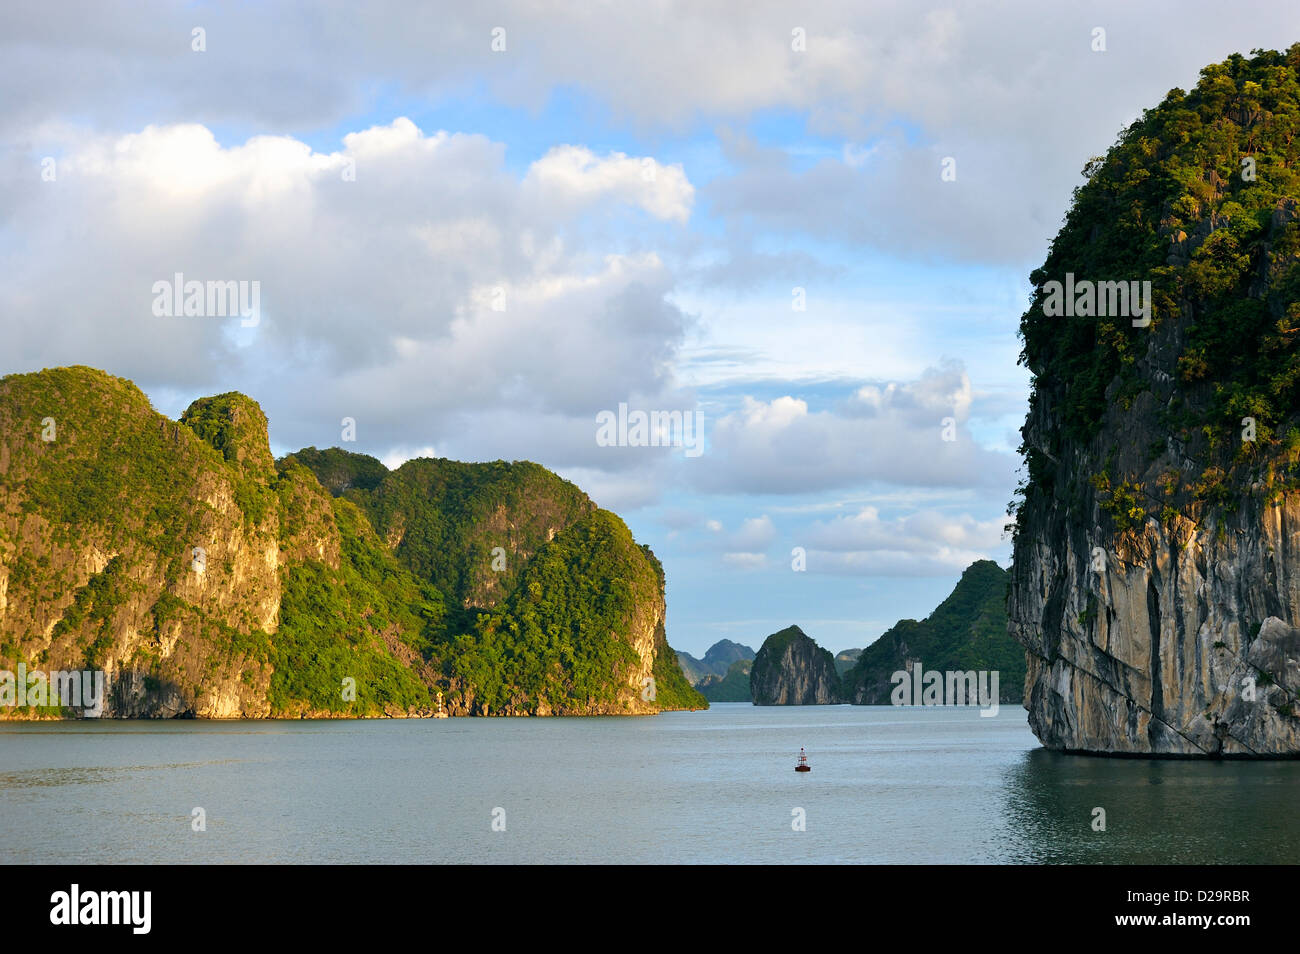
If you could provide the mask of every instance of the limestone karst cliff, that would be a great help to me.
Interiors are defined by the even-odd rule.
[[[255,401],[236,393],[196,400],[178,422],[159,415],[133,383],[76,366],[0,378],[0,671],[102,669],[110,675],[106,715],[125,717],[407,716],[429,713],[437,691],[454,714],[623,714],[708,705],[686,682],[666,638],[663,569],[616,515],[595,507],[581,491],[533,463],[413,461],[391,474],[376,460],[333,450],[272,459],[265,417]],[[0,718],[75,713],[2,706]]]
[[[902,619],[861,652],[853,666],[843,674],[845,701],[865,705],[889,705],[896,685],[892,674],[920,665],[924,671],[951,672],[997,672],[999,702],[1021,703],[1025,679],[1025,652],[1008,634],[1005,604],[1008,574],[992,560],[978,560],[965,569],[952,592],[923,620]]]
[[[1034,301],[1022,320],[1023,360],[1033,375],[1030,409],[1022,433],[1027,475],[1017,509],[1008,627],[1028,650],[1026,704],[1032,729],[1049,748],[1090,752],[1182,756],[1275,756],[1300,754],[1300,433],[1300,50],[1299,45],[1207,67],[1191,93],[1175,90],[1123,132],[1108,154],[1089,163],[1070,212],[1034,282]],[[1074,300],[1061,302],[1060,288],[1074,288]]]
[[[753,660],[750,675],[751,697],[755,705],[808,705],[837,704],[841,702],[841,685],[832,654],[819,646],[797,626],[791,626],[767,637]]]

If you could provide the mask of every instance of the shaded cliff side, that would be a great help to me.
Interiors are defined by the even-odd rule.
[[[1042,268],[1033,272],[1034,298],[1021,323],[1024,362],[1033,375],[1030,409],[1022,434],[1027,475],[1016,509],[1013,576],[1008,607],[1011,633],[1028,648],[1027,707],[1033,732],[1052,749],[1180,756],[1270,756],[1299,754],[1300,626],[1300,190],[1300,50],[1299,46],[1208,66],[1190,94],[1177,89],[1123,132],[1106,156],[1092,161]],[[1065,315],[1052,282],[1150,281],[1150,315],[1100,312],[1101,294],[1089,302],[1086,289]]]
[[[820,647],[797,626],[791,626],[767,637],[753,660],[750,675],[751,697],[755,705],[806,705],[837,704],[842,702],[840,681],[831,652]]]
[[[859,648],[852,648],[836,654],[834,658],[836,668],[843,678],[844,674],[854,667],[859,659],[863,650]]]
[[[695,684],[695,688],[710,702],[752,702],[750,679],[753,664],[752,660],[739,659],[732,663],[724,676],[709,675]]]
[[[1024,648],[1008,634],[1005,604],[1009,574],[991,560],[980,560],[968,566],[950,595],[923,621],[902,620],[864,650],[844,676],[844,697],[855,704],[890,705],[894,672],[911,670],[916,663],[926,671],[951,672],[999,672],[999,702],[1022,702],[1026,668]]]

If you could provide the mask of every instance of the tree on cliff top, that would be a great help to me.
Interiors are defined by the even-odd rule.
[[[1234,471],[1281,453],[1293,463],[1300,453],[1300,431],[1294,430],[1300,401],[1300,43],[1283,52],[1259,51],[1206,67],[1192,92],[1175,89],[1122,132],[1106,155],[1088,162],[1072,205],[1042,267],[1031,274],[1035,295],[1021,322],[1022,362],[1032,373],[1029,421],[1038,423],[1022,446],[1028,477],[1018,492],[1051,491],[1065,447],[1092,439],[1111,408],[1127,409],[1151,385],[1155,370],[1141,366],[1156,347],[1178,351],[1167,363],[1180,391],[1163,412],[1168,430],[1204,469],[1190,497],[1226,499],[1223,483]],[[1067,274],[1095,281],[1151,281],[1151,326],[1135,328],[1129,315],[1047,315],[1048,282],[1063,280]],[[1104,475],[1108,503],[1120,518],[1142,512],[1140,498],[1152,488],[1122,487],[1117,475]],[[1245,418],[1252,419],[1253,441],[1235,440]],[[1178,322],[1176,334],[1161,327]]]

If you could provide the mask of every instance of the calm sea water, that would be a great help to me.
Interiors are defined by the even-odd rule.
[[[1054,754],[1040,749],[1018,707],[981,719],[977,709],[865,707],[764,708],[720,703],[706,712],[627,718],[470,719],[354,722],[84,722],[0,725],[0,862],[207,863],[249,862],[817,862],[942,863],[1052,862],[1293,863],[1300,857],[1300,762],[1211,763],[1104,759]],[[814,771],[798,775],[793,768],[800,745],[806,748]],[[1106,810],[1106,832],[1092,831],[1093,808]],[[206,832],[192,831],[192,809],[206,811]],[[491,830],[497,808],[504,810],[505,831]],[[806,830],[792,830],[801,808]]]

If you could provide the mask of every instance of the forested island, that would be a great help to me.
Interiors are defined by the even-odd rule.
[[[391,472],[376,459],[334,448],[272,458],[264,413],[250,398],[234,392],[196,400],[176,422],[158,414],[133,383],[90,368],[70,367],[0,378],[0,669],[103,670],[111,677],[105,716],[237,718],[430,715],[440,695],[452,715],[640,714],[708,705],[684,678],[665,636],[664,570],[649,548],[637,544],[620,517],[595,505],[580,489],[536,464],[417,459]],[[0,708],[0,718],[74,715],[48,705]]]

